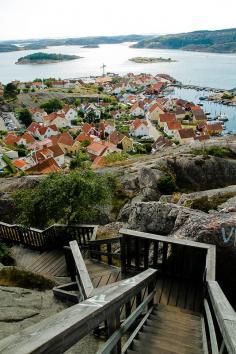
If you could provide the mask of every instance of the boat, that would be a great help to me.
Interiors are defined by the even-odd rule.
[[[217,118],[219,121],[224,122],[228,121],[228,119],[226,115],[224,114],[220,114]]]

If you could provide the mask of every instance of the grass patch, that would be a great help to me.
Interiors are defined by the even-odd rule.
[[[187,200],[184,205],[186,207],[191,207],[189,208],[200,210],[204,212],[209,212],[209,210],[217,210],[217,207],[228,200],[229,199],[235,196],[235,193],[226,193],[228,194],[220,195],[208,198],[207,196],[204,196],[194,200]]]
[[[223,147],[213,146],[208,148],[202,149],[192,149],[191,153],[196,156],[198,155],[209,156],[209,155],[212,156],[224,158],[236,158],[236,154],[229,148],[227,147]]]
[[[41,275],[15,267],[5,267],[7,268],[2,268],[0,271],[0,285],[2,286],[19,287],[29,289],[33,289],[41,291],[52,289],[55,284],[52,280],[48,279]]]

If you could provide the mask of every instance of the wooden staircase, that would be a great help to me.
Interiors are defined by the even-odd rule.
[[[158,309],[154,309],[152,313],[142,328],[142,330],[134,340],[130,348],[127,352],[128,354],[141,353],[150,354],[154,353],[163,354],[203,354],[201,319],[200,317],[176,307],[168,306],[158,305]]]

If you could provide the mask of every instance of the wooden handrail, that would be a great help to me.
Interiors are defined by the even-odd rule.
[[[73,225],[55,224],[46,229],[41,230],[34,228],[28,228],[21,225],[16,224],[12,225],[6,223],[0,222],[0,237],[3,241],[8,242],[25,245],[26,246],[37,249],[42,250],[61,247],[65,245],[70,241],[77,239],[80,246],[86,246],[90,240],[96,240],[97,226],[95,225],[88,225],[84,224],[78,225]]]
[[[223,338],[224,343],[229,353],[233,353],[232,354],[236,353],[236,314],[233,308],[224,294],[218,282],[214,281],[208,281],[207,285],[209,297],[219,328]]]
[[[202,243],[185,239],[177,239],[173,237],[167,236],[163,236],[155,234],[147,233],[123,228],[118,231],[121,235],[138,237],[143,239],[147,239],[166,243],[182,245],[190,247],[206,249],[206,250],[213,246],[210,244]]]
[[[40,322],[0,341],[0,354],[10,354],[14,353],[21,354],[39,354],[43,353],[47,354],[51,353],[56,354],[63,353],[98,326],[102,322],[110,318],[125,304],[140,293],[146,287],[156,282],[157,270],[149,269],[131,278],[120,281],[103,291],[99,294],[71,307]]]

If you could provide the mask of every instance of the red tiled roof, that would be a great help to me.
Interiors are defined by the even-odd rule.
[[[13,145],[21,139],[16,135],[12,133],[8,134],[3,140],[3,142],[7,145]]]
[[[57,142],[65,145],[72,146],[74,143],[74,141],[72,137],[68,132],[63,132],[65,133],[62,133],[59,137]]]
[[[54,123],[53,125],[49,125],[48,128],[52,129],[50,130],[58,131],[58,129],[56,125]]]
[[[194,130],[191,128],[184,128],[179,130],[179,134],[181,138],[181,139],[188,138],[194,138],[195,136]]]
[[[177,130],[182,129],[181,123],[177,121],[169,121],[171,122],[167,122],[168,129],[171,130]]]
[[[33,122],[28,126],[27,131],[28,131],[32,133],[34,133],[37,129],[37,128],[41,127],[41,125],[35,122]]]
[[[103,153],[107,148],[105,145],[100,142],[94,142],[90,144],[87,148],[87,152],[94,155],[99,156],[101,156]]]
[[[160,114],[160,122],[164,123],[165,122],[172,122],[176,121],[176,117],[175,113],[162,113],[164,114]]]
[[[206,125],[206,128],[208,132],[219,132],[223,131],[223,127],[221,123],[212,123],[214,124],[210,124]]]
[[[147,121],[139,119],[135,119],[132,123],[132,125],[135,130],[141,126],[143,124],[147,126],[148,125]]]
[[[35,142],[35,141],[34,137],[30,134],[26,132],[20,137],[20,139],[24,139],[25,140],[27,144]]]
[[[88,123],[84,123],[84,124],[81,128],[81,129],[84,133],[88,134],[93,127],[93,126]]]
[[[58,114],[57,112],[52,112],[52,113],[44,117],[44,120],[47,121],[52,121],[56,119],[56,118],[60,118],[65,119],[65,114],[63,113]]]
[[[19,159],[17,160],[13,160],[12,163],[16,168],[21,168],[27,165],[27,163],[23,160]]]
[[[112,132],[109,136],[109,141],[116,145],[120,143],[123,139],[125,136],[125,135],[117,131]]]
[[[45,160],[33,167],[28,170],[30,172],[36,172],[44,174],[51,173],[53,173],[61,171],[61,169],[57,163],[54,158],[51,157],[51,158]]]
[[[92,142],[92,139],[89,135],[82,132],[75,138],[75,141],[81,142],[85,141],[89,141]]]
[[[164,113],[164,108],[159,104],[161,103],[157,103],[153,104],[149,109],[150,114],[151,113],[155,111],[157,109],[161,109]]]
[[[142,109],[143,111],[144,107],[144,106],[142,102],[138,102],[138,101],[134,103],[130,110],[132,111],[138,108]]]
[[[52,151],[53,152],[53,156],[56,157],[58,157],[64,155],[64,153],[62,149],[61,149],[59,145],[55,144],[57,145],[53,145],[48,148],[48,150]]]

